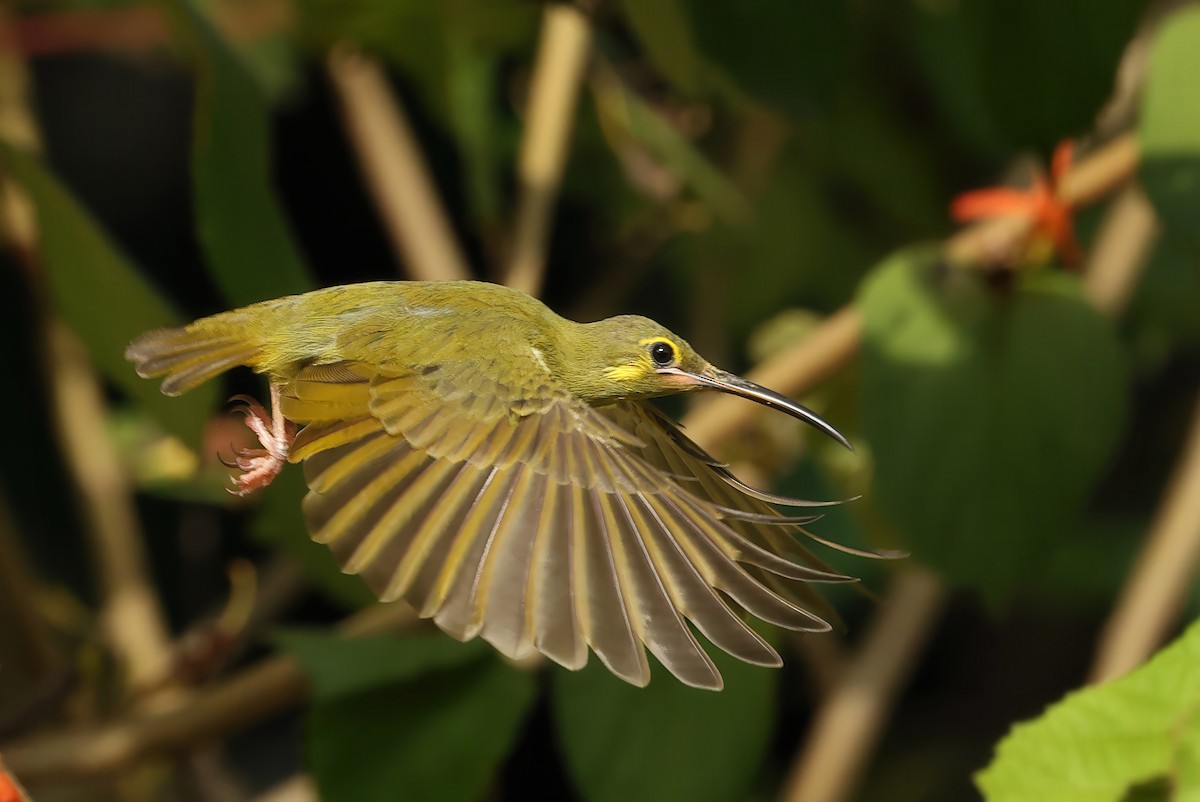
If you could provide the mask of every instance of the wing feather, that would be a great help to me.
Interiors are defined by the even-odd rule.
[[[570,397],[545,376],[519,387],[489,375],[485,364],[448,363],[417,369],[366,374],[361,366],[308,368],[284,394],[293,409],[308,416],[292,455],[303,462],[311,491],[303,506],[314,539],[328,543],[346,571],[360,573],[383,600],[405,599],[456,639],[481,636],[507,656],[521,658],[536,649],[569,669],[584,666],[590,648],[614,674],[638,686],[650,681],[647,648],[679,680],[699,688],[721,688],[721,676],[691,628],[739,659],[765,666],[780,665],[779,655],[731,608],[730,601],[761,619],[797,630],[824,631],[830,625],[795,599],[808,582],[846,581],[791,541],[797,525],[724,481],[716,472],[720,464],[632,401],[599,411]]]

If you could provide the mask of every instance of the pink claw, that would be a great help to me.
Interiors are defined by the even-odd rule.
[[[229,400],[239,406],[232,411],[245,414],[245,424],[257,435],[263,449],[231,449],[235,459],[231,461],[221,460],[224,465],[237,468],[242,472],[230,478],[234,486],[227,490],[233,495],[244,496],[269,485],[282,470],[287,461],[291,446],[296,436],[296,425],[279,414],[279,391],[276,385],[271,385],[272,414],[268,414],[262,404],[247,395],[235,396]]]

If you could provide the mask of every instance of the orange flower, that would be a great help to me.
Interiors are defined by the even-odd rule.
[[[0,802],[20,802],[21,796],[9,775],[0,769]]]
[[[994,217],[1014,215],[1027,217],[1033,224],[1031,246],[1035,246],[1041,242],[1050,244],[1065,265],[1076,265],[1082,257],[1082,251],[1074,235],[1071,207],[1059,197],[1059,187],[1071,164],[1074,143],[1066,139],[1057,146],[1052,158],[1050,177],[1039,170],[1034,175],[1032,184],[1026,191],[1005,187],[996,187],[962,193],[951,204],[951,216],[958,222],[963,223]],[[1031,247],[1031,251],[1036,252],[1036,247]]]

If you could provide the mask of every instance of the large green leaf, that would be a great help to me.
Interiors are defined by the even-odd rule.
[[[309,761],[324,799],[389,802],[399,799],[473,802],[479,798],[513,743],[536,694],[532,677],[503,664],[481,643],[461,644],[442,636],[340,640],[326,636],[296,633],[284,636],[284,643],[299,659],[313,682],[316,700],[308,726]]]
[[[697,46],[713,67],[729,77],[741,90],[786,112],[805,115],[830,104],[836,86],[850,63],[851,4],[821,0],[741,0],[737,2],[712,2],[708,0],[686,0],[686,11],[691,20]]]
[[[919,55],[937,100],[960,129],[981,144],[990,139],[988,128],[994,126],[1011,148],[1035,147],[1047,152],[1058,140],[1088,129],[1111,88],[1119,59],[1137,24],[1143,4],[1142,0],[1113,0],[1099,4],[1088,0],[975,0],[959,3],[914,3],[913,29],[918,46],[932,49]]]
[[[935,251],[902,252],[877,268],[860,293],[865,329],[862,395],[864,426],[875,457],[874,494],[908,538],[915,557],[939,569],[952,582],[975,586],[993,603],[1002,601],[1018,578],[1037,567],[1037,554],[1077,527],[1074,518],[1116,443],[1123,418],[1125,392],[1122,356],[1108,323],[1083,301],[1076,278],[1049,272],[1019,278],[1017,286],[994,290],[981,275],[940,267]]]
[[[344,638],[322,630],[287,629],[277,633],[274,638],[284,650],[296,657],[312,685],[312,697],[317,703],[332,702],[342,698],[417,679],[426,674],[455,668],[484,659],[488,653],[488,645],[478,640],[462,643],[440,634],[416,635],[407,637],[381,636]]]
[[[1165,24],[1156,41],[1149,65],[1149,79],[1146,85],[1139,128],[1139,136],[1143,153],[1141,178],[1156,209],[1174,234],[1184,236],[1194,247],[1200,247],[1200,103],[1197,99],[1196,79],[1200,72],[1200,8],[1190,7],[1178,13]]]
[[[198,69],[192,162],[197,225],[211,271],[232,305],[241,305],[309,290],[313,284],[272,187],[269,120],[266,102],[255,80],[189,0],[174,0],[167,5],[179,31],[190,46]]]
[[[1194,623],[1182,637],[1156,655],[1149,663],[1125,677],[1071,694],[1034,721],[1018,724],[999,745],[993,763],[975,777],[988,802],[1039,800],[1070,802],[1120,802],[1135,798],[1194,802],[1200,798],[1200,623]]]
[[[777,670],[748,665],[721,653],[712,655],[725,680],[725,689],[718,693],[685,687],[655,663],[652,683],[642,690],[614,678],[596,659],[579,672],[556,671],[553,678],[554,713],[564,759],[582,797],[590,802],[655,802],[668,799],[721,802],[745,798],[763,758],[774,724]]]
[[[45,169],[35,157],[0,142],[0,166],[25,188],[34,204],[38,218],[40,254],[48,285],[57,309],[86,346],[95,364],[109,379],[153,414],[167,429],[193,445],[198,442],[205,419],[215,403],[216,387],[203,387],[181,398],[167,398],[160,393],[157,383],[138,377],[122,354],[132,339],[146,330],[179,323],[178,315],[144,278],[81,207]]]

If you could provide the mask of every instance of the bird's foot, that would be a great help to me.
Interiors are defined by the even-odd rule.
[[[239,405],[234,411],[245,414],[245,425],[254,432],[263,447],[259,449],[233,449],[233,461],[221,461],[229,467],[239,469],[241,473],[231,477],[233,486],[227,490],[234,495],[244,496],[269,485],[282,470],[287,461],[296,433],[296,425],[285,419],[278,411],[278,403],[273,403],[276,412],[272,416],[258,401],[246,395],[238,395],[229,400]],[[277,390],[272,386],[272,401],[277,402]]]

